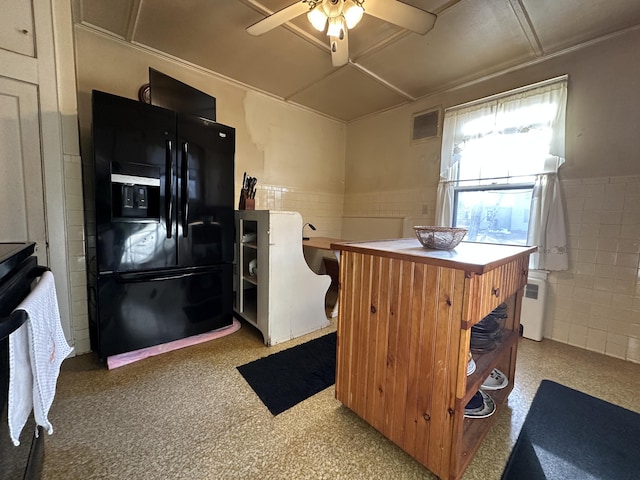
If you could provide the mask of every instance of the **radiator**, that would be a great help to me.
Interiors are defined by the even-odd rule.
[[[521,311],[521,323],[523,336],[532,340],[541,341],[544,335],[544,321],[546,294],[546,272],[530,272],[527,283],[525,287]]]

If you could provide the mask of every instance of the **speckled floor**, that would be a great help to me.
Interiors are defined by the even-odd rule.
[[[56,431],[47,438],[43,480],[108,479],[256,479],[436,479],[432,474],[337,401],[332,386],[274,418],[237,371],[236,366],[335,330],[335,326],[271,348],[264,347],[258,331],[244,323],[241,329],[232,335],[203,344],[168,353],[110,371],[99,365],[92,354],[65,360],[59,380],[57,396],[49,416]],[[633,410],[640,411],[640,366],[547,340],[539,343],[522,338],[519,349],[516,384],[506,406],[497,413],[496,421],[464,475],[463,480],[490,480],[499,478],[540,381],[547,378]]]

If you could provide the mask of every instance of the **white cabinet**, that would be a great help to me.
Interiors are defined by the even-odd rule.
[[[2,5],[4,13],[0,17],[0,48],[12,52],[31,57],[35,57],[34,32],[34,21],[32,8],[32,2],[25,0],[4,0]]]
[[[317,275],[309,267],[304,259],[302,247],[302,216],[297,212],[248,210],[236,212],[236,260],[235,313],[260,330],[266,345],[273,345],[325,327],[329,325],[325,310],[325,296],[331,282],[329,275]]]

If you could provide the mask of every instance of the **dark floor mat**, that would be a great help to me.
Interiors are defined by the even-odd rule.
[[[321,391],[335,383],[336,355],[336,334],[335,332],[297,346],[237,367],[239,371],[273,415],[277,415],[309,397]]]
[[[567,480],[571,479],[590,480],[627,480],[637,479],[640,471],[640,414],[620,407],[548,380],[543,380],[536,394],[502,476],[502,480]]]

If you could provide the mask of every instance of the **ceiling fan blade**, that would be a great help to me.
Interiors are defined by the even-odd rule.
[[[308,12],[309,10],[309,5],[305,2],[301,0],[282,9],[277,11],[265,18],[248,27],[247,28],[247,32],[252,35],[257,36],[261,35],[289,21],[298,16]]]
[[[419,34],[425,34],[433,28],[437,16],[434,14],[395,0],[365,0],[364,5],[365,13]]]
[[[348,64],[349,57],[348,34],[348,30],[344,27],[344,33],[342,38],[335,36],[330,36],[330,44],[332,63],[333,67],[339,67]]]

